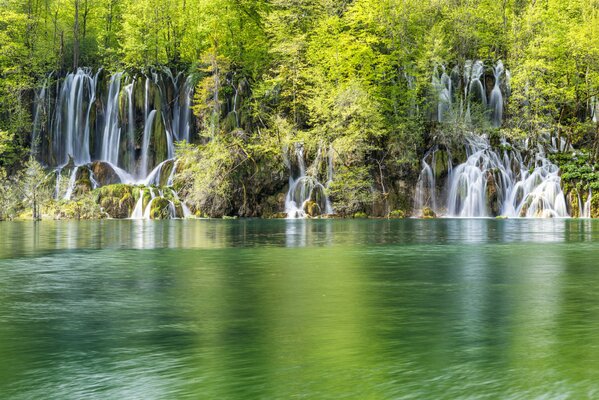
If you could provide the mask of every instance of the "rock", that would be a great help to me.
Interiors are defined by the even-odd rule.
[[[307,201],[304,206],[304,210],[307,215],[311,217],[317,217],[321,215],[322,214],[321,207],[314,201]]]
[[[272,214],[267,217],[270,219],[283,219],[287,218],[287,214],[284,212],[279,212]]]
[[[500,207],[500,203],[499,199],[495,176],[491,172],[487,172],[487,183],[486,187],[487,203],[487,207],[493,216],[499,215],[501,211]]]
[[[405,212],[402,210],[395,210],[391,212],[390,212],[388,216],[389,219],[401,219],[405,218]]]
[[[149,218],[154,220],[165,219],[169,219],[172,217],[171,208],[171,202],[167,199],[163,197],[157,197],[152,200],[150,209],[150,213]]]
[[[96,181],[100,187],[110,185],[121,183],[120,178],[111,165],[105,162],[100,161],[96,161],[90,164],[90,169],[93,173]]]
[[[81,167],[77,170],[75,181],[75,185],[72,196],[73,198],[80,197],[87,193],[93,190],[93,186],[91,180],[91,171],[86,167]]]
[[[574,218],[578,218],[580,217],[580,213],[579,200],[577,194],[575,194],[572,190],[567,196],[567,203],[569,207],[569,212],[571,217]]]
[[[100,206],[102,210],[112,218],[122,219],[127,218],[130,216],[135,206],[136,200],[134,195],[135,187],[131,185],[121,184],[115,184],[102,187],[97,190],[97,202]]]
[[[368,218],[368,215],[366,213],[362,212],[356,212],[353,216],[353,218],[360,219],[364,219]]]
[[[435,212],[430,208],[429,207],[425,207],[422,211],[422,217],[426,219],[438,218]]]

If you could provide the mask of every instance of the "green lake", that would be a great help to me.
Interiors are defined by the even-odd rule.
[[[528,220],[444,219],[436,220],[222,220],[0,223],[0,399],[393,399],[567,399],[599,398],[599,222],[584,220]]]

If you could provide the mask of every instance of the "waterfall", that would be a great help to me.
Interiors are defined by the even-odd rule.
[[[192,77],[188,76],[182,85],[178,90],[180,94],[176,96],[173,108],[173,120],[172,127],[176,141],[182,141],[184,140],[188,142],[190,138],[191,122],[191,104],[193,93],[193,86]],[[178,76],[177,81],[180,80]]]
[[[70,156],[78,165],[90,162],[89,143],[89,122],[90,114],[95,97],[97,76],[93,77],[90,70],[84,69],[79,69],[74,73],[68,74],[64,81],[58,97],[52,127],[52,145],[55,165],[60,166],[67,165]],[[39,113],[39,107],[44,107],[45,100],[41,99],[36,105],[35,115]]]
[[[581,218],[587,218],[587,219],[592,217],[591,213],[592,197],[593,197],[592,190],[589,189],[589,193],[586,201],[583,208],[582,209]]]
[[[436,213],[438,212],[436,201],[436,185],[435,176],[432,167],[426,160],[430,156],[432,159],[432,165],[436,165],[436,151],[432,151],[424,157],[421,163],[422,165],[422,169],[417,183],[414,208],[417,213],[421,215],[424,208],[428,207]]]
[[[114,165],[118,165],[120,138],[121,131],[119,121],[119,98],[122,73],[117,73],[111,77],[107,102],[107,109],[105,117],[105,124],[100,159],[108,162]]]
[[[127,153],[129,156],[128,164],[127,167],[129,171],[132,171],[134,167],[134,158],[131,153],[135,150],[135,107],[133,94],[135,85],[135,79],[130,84],[125,87],[125,91],[127,95],[127,106],[128,104],[127,121],[128,130],[127,137]]]
[[[180,140],[190,141],[192,135],[193,117],[191,110],[193,94],[193,78],[179,73],[174,77],[170,70],[145,74],[131,74],[120,72],[110,75],[98,70],[94,75],[90,69],[81,68],[74,72],[67,74],[62,78],[52,74],[42,81],[35,95],[33,109],[33,121],[31,153],[37,157],[42,164],[54,168],[62,168],[72,160],[75,166],[87,165],[94,161],[106,162],[119,171],[119,175],[125,176],[128,182],[134,181],[143,182],[159,161],[174,158],[175,143]],[[157,123],[166,130],[164,139],[153,136]],[[143,136],[136,133],[136,129],[143,130]],[[138,87],[137,83],[142,83],[141,78],[145,86]]]
[[[70,200],[71,198],[75,187],[77,174],[79,169],[79,167],[75,167],[71,173],[66,193],[63,199]]]
[[[494,75],[495,81],[494,86],[490,95],[489,106],[491,113],[491,119],[493,127],[498,128],[500,127],[502,122],[503,116],[503,98],[502,93],[500,88],[500,84],[502,77],[504,73],[504,67],[502,62],[499,60],[494,68]]]
[[[316,171],[320,162],[321,154],[321,149],[318,150],[316,159],[310,169],[312,173],[307,174],[304,157],[304,150],[302,144],[296,144],[294,153],[295,163],[286,157],[285,162],[290,171],[289,182],[289,188],[285,202],[285,212],[289,218],[302,218],[324,214],[332,214],[334,211],[327,195],[325,186],[318,181]],[[332,149],[329,149],[329,153],[327,163],[327,177],[330,183],[333,177],[332,164]]]
[[[450,111],[452,106],[452,82],[450,76],[446,74],[445,67],[442,67],[443,71],[440,77],[433,80],[433,85],[436,89],[438,94],[437,119],[438,122],[445,122],[447,119],[447,115]]]
[[[140,189],[140,192],[138,201],[137,201],[131,216],[130,215],[130,219],[143,219],[143,213],[144,215],[143,208],[143,201],[145,196],[143,195],[145,194],[144,189]]]
[[[497,61],[492,68],[494,80],[492,91],[487,95],[486,81],[491,78],[485,74],[486,69],[484,63],[480,60],[466,60],[463,65],[463,70],[460,74],[460,66],[456,65],[448,72],[445,65],[435,66],[432,75],[432,86],[436,96],[432,120],[442,123],[451,123],[461,120],[467,124],[471,124],[474,117],[479,118],[473,111],[479,111],[488,115],[488,119],[493,127],[500,127],[503,119],[504,105],[504,99],[510,95],[510,72],[504,66],[501,60]]]
[[[156,110],[152,110],[148,115],[145,124],[142,143],[142,151],[140,165],[140,177],[146,177],[148,173],[149,153],[149,149],[150,139],[152,132],[154,121],[156,114]]]
[[[446,200],[447,216],[454,217],[492,217],[498,215],[509,217],[569,217],[558,167],[546,158],[542,148],[535,149],[536,155],[530,162],[523,154],[531,151],[525,146],[524,151],[518,151],[504,141],[500,150],[493,149],[487,138],[473,135],[466,138],[466,161],[453,168],[450,167],[447,182]],[[435,198],[435,161],[430,166],[424,158],[421,176],[416,192],[415,207],[431,206],[438,210]],[[432,193],[430,202],[425,203],[426,193]]]
[[[39,155],[40,147],[41,143],[40,142],[42,133],[47,130],[47,121],[51,109],[50,96],[48,96],[49,84],[53,74],[50,74],[44,81],[41,88],[37,91],[36,91],[34,103],[35,104],[34,111],[34,115],[32,127],[31,152],[31,156],[35,157]]]

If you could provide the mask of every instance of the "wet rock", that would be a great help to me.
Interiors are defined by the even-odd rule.
[[[422,217],[426,219],[438,218],[435,212],[430,208],[429,207],[425,207],[422,211]]]
[[[80,197],[88,193],[93,190],[93,185],[91,179],[91,171],[86,167],[82,167],[77,170],[75,181],[75,187],[73,188],[73,192],[72,197],[75,198]]]
[[[500,199],[499,199],[497,186],[495,176],[489,171],[487,174],[486,197],[487,197],[487,207],[491,215],[496,216],[500,214],[501,210]]]
[[[105,162],[100,161],[96,161],[90,164],[90,169],[93,173],[96,181],[100,187],[110,185],[116,184],[120,183],[120,178],[111,165]]]
[[[163,197],[156,197],[151,202],[149,218],[154,220],[167,219],[172,218],[172,203],[167,199]]]
[[[103,186],[97,190],[97,202],[103,211],[112,218],[122,219],[127,218],[130,216],[135,206],[136,200],[134,193],[138,189],[131,185],[121,184],[115,184],[113,185]]]
[[[402,210],[395,210],[391,212],[390,211],[388,218],[391,219],[401,219],[405,218],[405,212]]]
[[[308,216],[313,217],[317,217],[321,215],[322,213],[321,207],[314,201],[309,201],[305,203],[304,207],[304,211]]]

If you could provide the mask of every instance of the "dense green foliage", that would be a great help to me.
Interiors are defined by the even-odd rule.
[[[37,82],[51,70],[68,71],[83,65],[111,70],[142,69],[164,65],[197,74],[194,111],[199,118],[200,146],[186,147],[182,154],[188,180],[180,184],[194,206],[212,215],[234,213],[245,215],[263,214],[245,210],[250,200],[265,195],[273,196],[281,189],[270,175],[283,173],[283,150],[297,142],[303,143],[310,159],[331,146],[335,153],[335,179],[329,190],[339,212],[348,215],[378,207],[387,213],[404,202],[398,189],[399,181],[412,179],[422,154],[433,140],[444,140],[465,129],[459,122],[451,126],[430,122],[431,78],[435,65],[462,65],[466,59],[503,60],[512,73],[512,90],[501,134],[514,137],[558,136],[587,149],[593,161],[599,153],[599,127],[590,118],[591,101],[599,95],[599,1],[595,0],[475,0],[471,1],[361,0],[1,0],[0,5],[0,169],[12,172],[22,164],[31,129],[30,105]],[[237,111],[225,106],[235,98]]]

